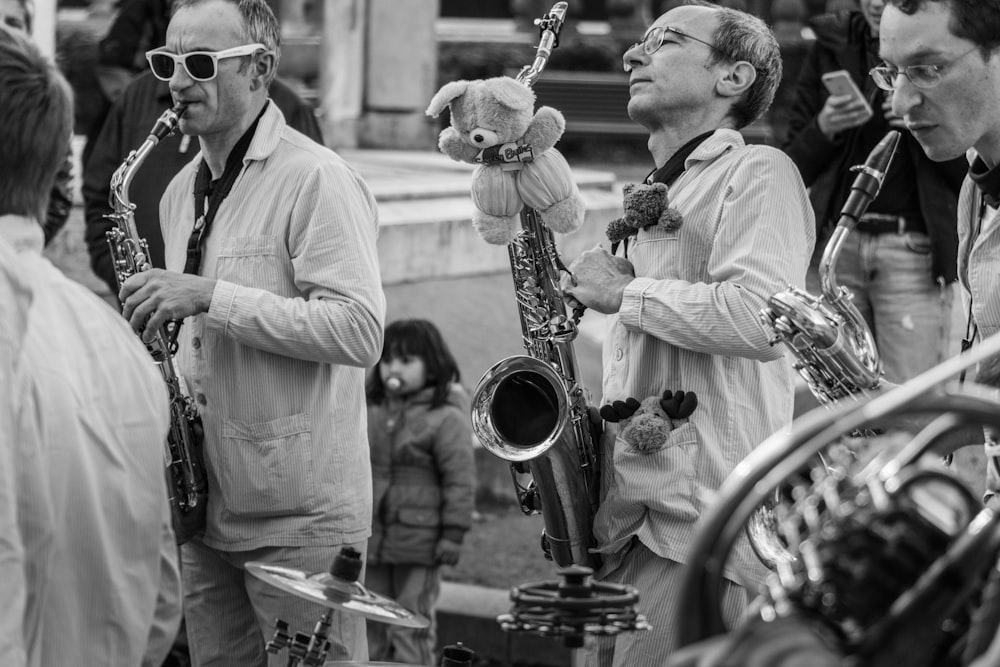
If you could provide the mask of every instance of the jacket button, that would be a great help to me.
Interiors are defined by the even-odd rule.
[[[206,405],[207,401],[206,397],[204,394],[200,393],[196,395],[196,401],[201,405]]]
[[[201,345],[201,343],[200,338],[196,337],[195,336],[192,340],[192,345],[194,349],[200,349]]]

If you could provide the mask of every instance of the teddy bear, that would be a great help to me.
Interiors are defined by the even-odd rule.
[[[661,396],[650,396],[640,401],[632,397],[602,406],[599,411],[600,417],[606,421],[620,424],[616,439],[638,454],[650,454],[663,448],[671,431],[687,421],[698,405],[697,397],[694,392],[680,390],[675,392],[668,390]]]
[[[676,210],[668,206],[667,186],[661,182],[650,184],[626,184],[623,189],[623,203],[624,215],[609,222],[605,233],[612,243],[618,243],[635,234],[641,229],[657,226],[667,231],[678,229],[683,221],[681,214]]]
[[[577,230],[583,223],[585,208],[568,163],[555,146],[565,128],[565,120],[558,110],[544,105],[534,112],[535,95],[531,88],[510,77],[501,76],[486,79],[453,81],[446,84],[434,95],[426,111],[427,116],[438,117],[446,107],[450,107],[450,125],[439,134],[439,149],[454,160],[476,165],[472,180],[472,197],[475,208],[471,223],[487,243],[505,245],[520,231],[519,214],[525,205],[537,210],[542,223],[555,232],[568,233]]]

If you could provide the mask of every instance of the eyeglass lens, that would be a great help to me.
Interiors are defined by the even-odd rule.
[[[182,61],[188,74],[195,80],[209,80],[215,77],[215,62],[211,56],[197,53],[175,57]],[[151,68],[156,76],[162,79],[169,79],[173,77],[175,69],[175,58],[170,54],[159,53],[151,55],[150,60]]]

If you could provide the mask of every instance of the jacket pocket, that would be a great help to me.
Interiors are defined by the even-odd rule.
[[[641,452],[620,438],[615,442],[614,465],[620,501],[629,507],[638,507],[684,519],[692,520],[697,517],[695,502],[695,488],[697,443],[694,426],[690,421],[671,431],[662,447],[654,451],[646,453]]]
[[[226,421],[223,426],[222,439],[224,463],[221,467],[220,482],[223,499],[227,511],[235,516],[251,517],[277,516],[309,512],[315,499],[310,415],[302,413],[258,423],[246,423],[233,420]]]
[[[226,239],[217,259],[217,278],[245,286],[280,293],[281,286],[286,282],[283,278],[285,268],[279,262],[277,251],[277,238],[273,236],[251,236]]]
[[[641,453],[618,436],[614,442],[612,479],[595,517],[594,532],[599,545],[597,551],[604,553],[615,553],[626,547],[643,523],[648,512],[655,512],[686,521],[695,521],[698,516],[695,495],[697,440],[693,424],[689,422],[671,431],[663,447],[648,453]]]

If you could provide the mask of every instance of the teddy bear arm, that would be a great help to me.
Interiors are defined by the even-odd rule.
[[[565,129],[565,121],[562,113],[551,107],[543,106],[538,109],[532,119],[528,129],[523,137],[524,141],[532,146],[536,155],[553,148],[561,137]]]

